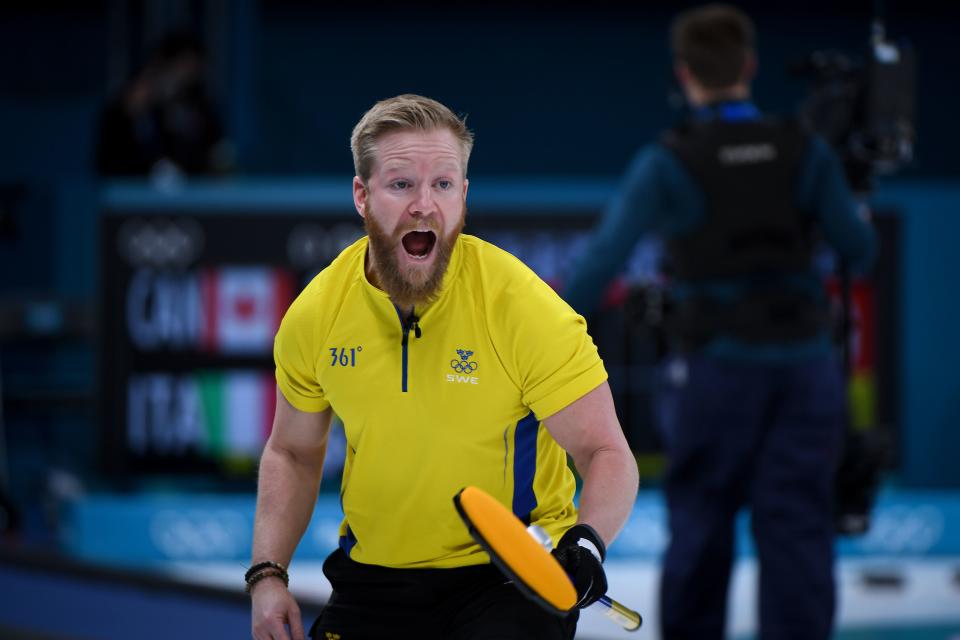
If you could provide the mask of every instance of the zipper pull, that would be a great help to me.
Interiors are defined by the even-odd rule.
[[[412,308],[409,317],[408,317],[406,330],[408,333],[410,329],[413,329],[416,338],[420,338],[422,334],[421,330],[419,326],[419,318],[416,314],[414,308]]]
[[[412,329],[416,338],[421,338],[422,332],[419,326],[419,318],[412,309],[411,313],[404,324],[401,345],[405,348],[408,344],[410,330]]]

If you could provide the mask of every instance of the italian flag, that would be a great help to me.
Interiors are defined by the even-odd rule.
[[[275,381],[272,374],[252,371],[232,371],[228,372],[205,372],[198,374],[197,381],[200,394],[207,453],[217,457],[258,457],[271,431],[276,399]]]

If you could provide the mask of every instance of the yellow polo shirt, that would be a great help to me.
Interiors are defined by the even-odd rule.
[[[524,521],[542,526],[556,539],[576,521],[575,482],[564,452],[540,422],[606,381],[606,372],[584,322],[545,282],[512,255],[476,237],[461,235],[456,242],[438,299],[419,310],[419,338],[385,293],[369,283],[363,268],[368,239],[357,240],[311,281],[287,311],[275,340],[276,378],[281,391],[294,408],[313,413],[331,407],[343,422],[348,446],[341,490],[344,518],[340,530],[342,547],[355,561],[396,568],[443,568],[485,563],[490,559],[472,539],[453,506],[452,498],[463,486],[474,485],[496,497]]]

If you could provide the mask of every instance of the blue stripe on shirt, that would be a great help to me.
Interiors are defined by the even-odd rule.
[[[513,472],[514,488],[512,506],[514,514],[526,524],[530,524],[530,515],[537,503],[533,488],[533,484],[536,468],[537,444],[539,429],[539,420],[532,411],[517,423],[514,440],[514,468]]]
[[[346,533],[345,535],[339,537],[339,547],[349,556],[352,549],[356,544],[357,540],[349,526],[347,526]]]

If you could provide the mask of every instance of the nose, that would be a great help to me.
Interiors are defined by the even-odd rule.
[[[433,195],[432,189],[430,184],[426,183],[418,187],[415,193],[415,198],[411,204],[410,213],[415,216],[424,216],[433,213],[435,209],[435,201]]]

